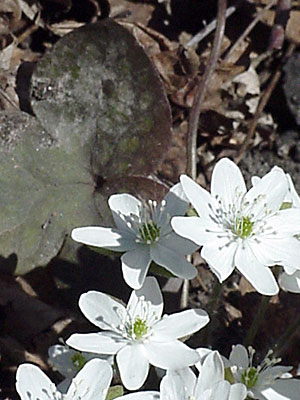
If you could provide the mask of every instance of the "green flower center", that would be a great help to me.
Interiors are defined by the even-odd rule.
[[[139,318],[137,318],[131,328],[131,335],[133,335],[136,339],[140,339],[147,334],[148,328],[145,320],[143,320]]]
[[[141,235],[142,240],[147,244],[150,244],[154,242],[159,238],[160,234],[160,228],[156,223],[152,221],[148,221],[148,222],[142,224],[142,226],[139,230]]]
[[[257,368],[253,367],[251,367],[244,370],[241,376],[241,381],[246,385],[248,389],[253,388],[256,383],[258,379],[259,372],[258,372]]]
[[[236,222],[235,230],[237,235],[243,239],[249,237],[252,231],[253,224],[254,224],[250,219],[249,217],[242,217],[241,219],[237,219]]]
[[[86,359],[85,358],[81,353],[77,352],[75,352],[73,356],[72,355],[71,360],[76,370],[77,371],[81,370],[85,364],[86,363]]]

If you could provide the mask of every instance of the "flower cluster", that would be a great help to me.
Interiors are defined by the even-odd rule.
[[[300,380],[294,379],[290,373],[291,368],[277,365],[280,360],[267,356],[259,366],[253,364],[254,350],[240,345],[234,345],[228,359],[222,358],[218,352],[203,348],[194,349],[184,343],[187,338],[206,326],[210,320],[208,314],[203,309],[190,309],[169,315],[163,314],[163,297],[156,277],[147,276],[151,263],[156,263],[177,277],[189,280],[197,275],[197,269],[185,258],[201,246],[201,255],[221,283],[236,269],[263,295],[273,295],[278,293],[279,287],[271,267],[280,266],[279,285],[285,290],[300,293],[300,199],[296,192],[291,179],[281,168],[275,167],[262,178],[252,177],[252,187],[248,190],[239,168],[226,157],[217,163],[212,174],[210,193],[187,176],[181,176],[179,183],[172,187],[160,204],[154,201],[143,202],[129,194],[115,194],[108,199],[115,224],[113,228],[92,226],[75,228],[71,235],[75,241],[121,253],[122,272],[126,283],[133,289],[127,305],[106,293],[91,291],[80,295],[79,308],[86,318],[99,329],[95,333],[73,333],[66,342],[67,346],[57,345],[49,349],[50,364],[66,378],[57,388],[39,368],[31,364],[23,364],[18,367],[16,378],[16,388],[22,400],[106,400],[114,373],[119,376],[123,386],[130,391],[139,389],[145,384],[151,364],[164,374],[160,383],[160,391],[144,391],[125,394],[119,400],[243,400],[250,398],[261,400],[295,400],[300,398]],[[196,216],[185,216],[190,205],[194,208]]]

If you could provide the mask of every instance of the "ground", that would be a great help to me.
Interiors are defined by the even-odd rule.
[[[293,3],[292,9],[284,10],[288,21],[280,18],[282,2],[278,0],[275,23],[276,0],[272,2],[261,0],[228,3],[233,13],[228,17],[218,62],[212,77],[207,83],[207,93],[201,107],[197,141],[197,182],[208,188],[212,169],[218,159],[225,156],[237,161],[248,183],[251,175],[263,176],[274,165],[282,166],[292,177],[299,192],[300,188],[299,172],[300,150],[298,143],[299,133],[299,75],[299,6]],[[2,110],[18,109],[30,111],[26,98],[28,78],[34,65],[59,38],[74,29],[108,16],[127,27],[143,45],[159,73],[170,103],[172,114],[172,141],[162,163],[155,173],[156,178],[167,185],[177,182],[180,175],[186,171],[186,147],[191,109],[208,61],[215,32],[215,27],[206,36],[205,31],[216,18],[218,2],[210,0],[159,0],[155,1],[99,0],[65,0],[31,1],[3,0],[0,9],[0,106]],[[15,277],[9,271],[13,270],[15,255],[0,258],[1,271],[0,276],[0,378],[1,398],[15,399],[14,376],[17,366],[24,361],[34,362],[46,371],[53,380],[59,381],[59,374],[53,371],[48,363],[47,351],[49,346],[77,331],[84,332],[93,329],[80,313],[77,304],[80,294],[90,289],[102,291],[127,301],[130,291],[122,279],[119,259],[99,254],[86,247],[80,247],[76,264],[57,256],[45,267],[39,267],[24,275]],[[199,271],[198,277],[191,281],[189,292],[189,306],[209,308],[213,322],[207,330],[193,336],[189,343],[194,347],[209,345],[227,356],[233,343],[244,343],[256,314],[263,313],[257,334],[253,334],[251,345],[257,349],[259,359],[272,347],[283,359],[283,365],[292,365],[296,374],[299,361],[300,330],[298,322],[300,295],[281,292],[264,305],[261,296],[254,291],[246,280],[235,274],[227,280],[217,303],[213,304],[211,297],[217,281],[198,253],[193,260]],[[180,291],[176,286],[178,282],[161,278],[167,312],[173,312],[179,309]],[[254,29],[241,40],[239,38],[255,18]],[[283,336],[290,325],[292,329],[288,337]],[[239,46],[232,48],[239,40]]]

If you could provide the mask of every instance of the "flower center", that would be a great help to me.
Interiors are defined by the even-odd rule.
[[[75,352],[71,358],[71,360],[76,370],[77,371],[81,370],[86,363],[86,360],[84,356],[80,353],[79,352]]]
[[[241,381],[246,385],[248,389],[253,388],[257,381],[259,374],[259,372],[257,368],[253,367],[248,367],[250,368],[245,369],[242,374],[241,377]]]
[[[147,222],[144,222],[140,228],[139,229],[140,234],[142,239],[146,244],[150,244],[154,242],[159,238],[160,234],[160,228],[156,223],[151,220]]]
[[[134,338],[139,340],[140,339],[147,334],[148,330],[147,324],[146,321],[141,319],[142,318],[137,318],[131,328],[131,334]]]
[[[238,236],[243,239],[249,237],[252,232],[252,228],[254,224],[255,223],[251,221],[249,217],[243,217],[241,218],[237,218],[235,224],[235,231]]]

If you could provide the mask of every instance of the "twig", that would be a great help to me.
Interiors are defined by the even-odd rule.
[[[235,159],[235,163],[238,164],[241,160],[250,142],[254,135],[257,125],[259,119],[272,93],[282,74],[282,65],[280,64],[276,70],[272,78],[261,99],[256,111],[250,127],[244,142],[241,146]],[[288,48],[284,57],[284,60],[291,56],[296,46],[294,43],[291,43]]]
[[[275,50],[281,49],[285,38],[285,30],[290,16],[290,12],[292,7],[292,3],[291,0],[278,0],[276,8],[274,24],[271,31],[270,40],[268,48],[270,50],[277,49]]]
[[[187,150],[187,174],[196,180],[197,151],[196,147],[197,141],[197,135],[201,106],[206,94],[209,82],[214,72],[219,56],[225,28],[227,0],[218,0],[218,5],[217,26],[212,49],[206,69],[202,78],[197,88],[189,118],[189,122]]]
[[[12,106],[16,109],[19,110],[19,108],[17,104],[10,98],[2,88],[0,88],[0,96],[1,96]]]
[[[229,61],[231,56],[249,34],[254,28],[256,25],[261,19],[267,10],[268,10],[275,4],[276,0],[271,0],[269,4],[260,12],[259,12],[253,20],[247,27],[241,35],[233,45],[225,57],[224,60],[228,62]]]
[[[253,344],[259,328],[263,319],[264,319],[265,313],[269,305],[270,301],[270,297],[266,296],[262,296],[260,304],[258,309],[253,320],[246,337],[244,341],[244,346],[247,347]]]
[[[187,174],[191,176],[195,181],[197,173],[197,135],[201,106],[207,91],[207,87],[215,69],[219,56],[225,28],[227,0],[218,0],[217,26],[212,49],[205,72],[197,88],[189,118],[189,124],[187,148]],[[188,296],[189,282],[188,280],[184,280],[183,288],[181,296],[181,300],[180,304],[181,308],[185,308],[188,302]]]
[[[186,43],[185,48],[192,47],[196,46],[200,42],[207,36],[215,29],[217,24],[217,20],[215,18],[212,22],[207,25],[199,32]],[[230,16],[239,8],[243,2],[244,4],[244,0],[238,0],[234,5],[227,8],[225,16],[226,16],[226,19]]]

